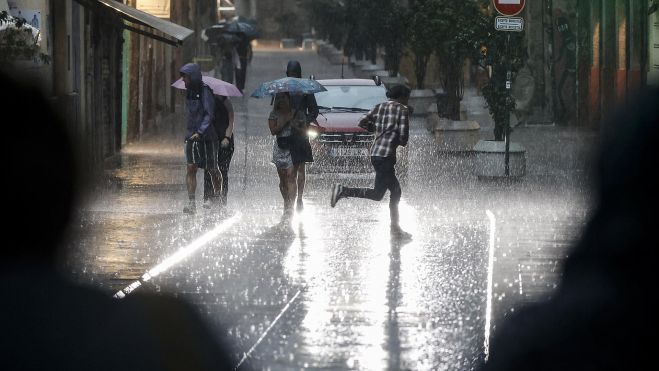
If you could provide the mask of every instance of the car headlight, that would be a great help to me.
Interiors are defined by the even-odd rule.
[[[318,138],[319,132],[315,129],[308,129],[308,130],[307,134],[310,139],[315,139],[317,136]]]

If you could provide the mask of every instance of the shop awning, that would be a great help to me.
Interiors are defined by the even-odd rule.
[[[113,0],[74,0],[82,5],[96,11],[100,11],[107,12],[119,17],[124,20],[124,28],[131,31],[144,35],[175,46],[182,44],[185,39],[195,32],[194,31],[174,23]],[[136,27],[139,25],[144,26],[152,30],[160,31],[164,36]]]

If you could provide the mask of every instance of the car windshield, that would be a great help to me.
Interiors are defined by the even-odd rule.
[[[319,108],[340,110],[363,111],[371,110],[375,105],[387,100],[386,95],[386,90],[381,86],[325,86],[327,91],[316,93],[315,95]]]

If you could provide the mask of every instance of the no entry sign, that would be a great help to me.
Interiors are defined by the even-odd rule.
[[[493,0],[494,7],[501,15],[506,16],[514,16],[520,13],[523,9],[525,5],[525,0]]]

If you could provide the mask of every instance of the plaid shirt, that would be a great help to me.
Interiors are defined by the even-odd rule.
[[[359,127],[363,128],[370,132],[375,133],[376,136],[370,150],[370,155],[380,157],[396,157],[396,150],[399,145],[406,146],[408,141],[409,133],[409,109],[404,105],[393,100],[388,101],[377,105],[363,118],[359,121]]]

